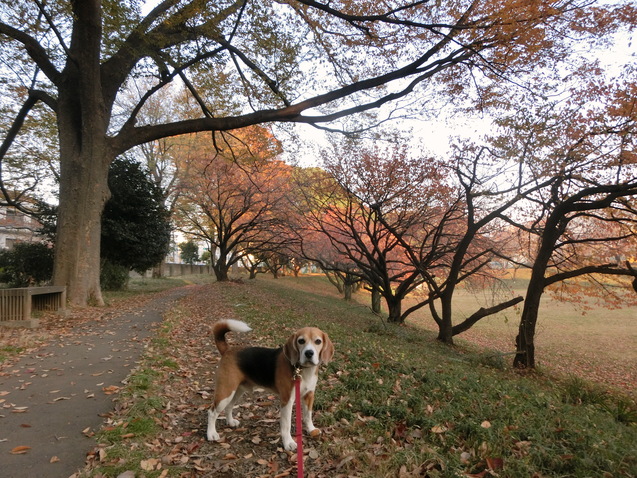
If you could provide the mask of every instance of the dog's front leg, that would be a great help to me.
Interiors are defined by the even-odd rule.
[[[303,420],[306,431],[312,436],[320,435],[320,431],[314,426],[313,421],[312,415],[313,411],[314,393],[313,391],[308,391],[305,395],[302,400],[303,406]]]
[[[297,445],[291,435],[291,428],[292,412],[294,405],[294,395],[291,394],[287,402],[283,404],[281,408],[280,423],[282,441],[284,449],[288,451],[296,451]]]

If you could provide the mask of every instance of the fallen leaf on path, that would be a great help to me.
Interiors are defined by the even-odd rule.
[[[60,462],[60,460],[57,456],[53,456],[52,458],[51,456],[50,463],[56,463]]]
[[[20,454],[24,454],[31,450],[31,447],[27,446],[18,446],[14,448],[13,448],[10,453],[15,455]]]
[[[111,395],[116,393],[119,392],[120,388],[120,387],[113,385],[110,386],[101,388],[106,395]]]

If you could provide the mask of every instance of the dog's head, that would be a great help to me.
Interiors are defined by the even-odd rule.
[[[309,366],[314,366],[320,363],[327,363],[332,359],[334,352],[333,344],[327,334],[317,328],[311,327],[306,327],[297,331],[289,338],[284,347],[285,356],[289,359],[292,365]]]

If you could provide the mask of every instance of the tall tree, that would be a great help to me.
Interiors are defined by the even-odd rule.
[[[531,277],[528,285],[516,341],[517,351],[513,364],[518,367],[535,367],[535,333],[541,299],[547,287],[564,281],[587,276],[597,285],[601,285],[600,275],[629,276],[624,288],[630,289],[630,283],[636,276],[633,267],[616,257],[610,245],[635,239],[637,219],[635,199],[637,195],[637,87],[631,74],[628,80],[619,78],[608,84],[598,80],[594,85],[583,85],[572,91],[568,101],[547,103],[535,111],[523,111],[505,120],[506,130],[496,143],[502,155],[516,155],[518,163],[531,165],[529,171],[538,183],[548,181],[545,186],[525,196],[527,208],[505,218],[531,237]],[[586,296],[586,288],[578,288],[578,296]]]
[[[603,10],[587,0],[511,2],[496,0],[461,0],[457,2],[387,1],[341,2],[246,0],[201,1],[163,0],[143,17],[137,0],[18,0],[0,5],[0,61],[10,67],[2,69],[2,96],[13,112],[0,149],[1,160],[22,132],[25,119],[43,105],[55,115],[59,144],[59,217],[53,282],[68,286],[68,298],[73,304],[103,303],[99,282],[100,214],[109,196],[108,169],[114,158],[135,146],[169,136],[204,131],[225,131],[268,122],[298,122],[319,124],[377,108],[412,93],[421,83],[434,87],[436,77],[442,84],[440,91],[457,97],[471,86],[528,72],[534,64],[549,64],[547,51],[564,56],[567,51],[553,47],[566,36],[570,42],[583,31],[594,29],[597,21],[607,28],[613,24]],[[199,107],[197,118],[185,117],[158,124],[138,123],[139,113],[158,90],[178,77]],[[140,76],[154,80],[132,109],[116,109],[116,99],[126,86]],[[4,201],[14,203],[16,198],[4,188]]]

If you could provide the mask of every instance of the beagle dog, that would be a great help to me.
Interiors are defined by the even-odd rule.
[[[245,323],[237,320],[227,319],[216,323],[213,327],[215,343],[222,356],[217,369],[214,405],[208,410],[207,439],[211,441],[220,441],[220,436],[216,429],[216,421],[221,412],[225,410],[227,424],[231,427],[236,427],[240,424],[233,416],[233,408],[243,393],[257,387],[262,387],[277,393],[281,400],[280,427],[283,447],[289,451],[294,451],[297,446],[291,435],[291,423],[292,411],[295,399],[294,388],[294,376],[296,370],[300,371],[303,421],[307,432],[313,436],[321,432],[313,426],[312,415],[315,388],[317,384],[319,364],[328,362],[333,358],[334,347],[327,334],[316,328],[308,327],[300,329],[289,338],[284,346],[276,349],[258,347],[230,348],[225,338],[227,332],[247,332],[252,329]]]

